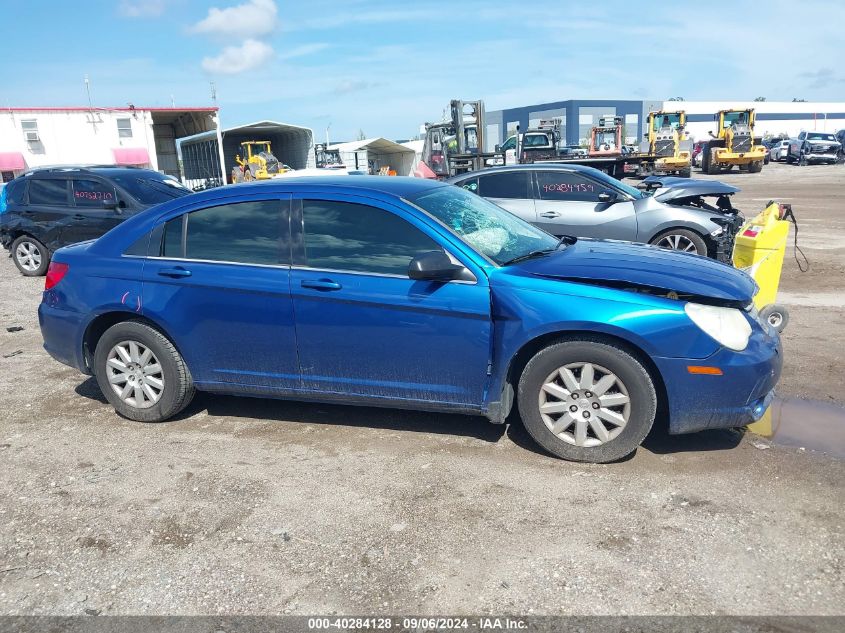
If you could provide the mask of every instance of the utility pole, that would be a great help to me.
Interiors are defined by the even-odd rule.
[[[220,166],[221,185],[227,184],[226,173],[225,158],[223,146],[223,137],[221,125],[220,113],[218,103],[215,83],[210,81],[211,93],[211,99],[214,106],[217,107],[217,111],[213,117],[213,119],[216,125],[216,133]]]
[[[91,97],[89,77],[87,73],[84,76],[84,81],[89,107],[89,111],[90,121],[92,125],[95,134],[97,130],[96,120],[94,116],[93,102]]]

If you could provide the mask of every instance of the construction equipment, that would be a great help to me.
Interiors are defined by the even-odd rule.
[[[707,142],[702,151],[702,172],[716,174],[723,170],[730,170],[735,164],[741,170],[756,173],[761,172],[767,149],[753,136],[755,109],[721,110],[715,116],[719,126],[718,134],[709,133],[713,139]]]
[[[270,141],[246,141],[241,143],[241,153],[235,156],[236,165],[232,170],[232,182],[236,183],[248,181],[269,179],[290,169],[288,166],[284,165],[272,154]]]
[[[681,177],[691,177],[691,154],[692,144],[686,134],[686,111],[661,111],[651,111],[647,117],[647,132],[644,136],[648,146],[641,148],[649,157],[640,164],[639,175],[645,176],[655,174],[677,174]]]
[[[484,147],[484,134],[486,129],[484,105],[483,101],[473,101],[451,100],[450,105],[450,120],[435,124],[426,124],[422,159],[414,171],[414,175],[420,177],[442,179],[462,173],[483,168],[487,159],[494,157],[495,153],[482,151]]]
[[[320,143],[315,145],[315,163],[317,168],[330,169],[344,169],[345,165],[340,156],[339,150],[335,149],[330,149],[324,144]]]
[[[789,317],[787,309],[783,306],[776,303],[777,294],[788,235],[790,221],[795,222],[790,205],[785,205],[771,201],[763,211],[743,225],[735,239],[733,258],[734,266],[746,272],[753,277],[760,288],[754,298],[755,306],[759,312],[760,318],[766,320],[777,331],[782,331],[788,323]]]
[[[608,115],[600,118],[597,126],[593,126],[591,130],[590,143],[588,154],[591,157],[603,157],[618,156],[622,154],[624,145],[623,120],[622,116],[612,116]]]

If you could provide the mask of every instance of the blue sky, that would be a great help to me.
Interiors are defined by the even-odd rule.
[[[420,2],[368,0],[89,0],[4,2],[0,73],[0,106],[85,105],[84,75],[89,76],[95,106],[150,105],[210,105],[210,80],[215,82],[224,127],[266,118],[310,126],[321,139],[329,125],[332,140],[352,140],[361,129],[367,136],[406,138],[417,134],[420,123],[439,119],[450,98],[484,99],[488,110],[573,98],[663,99],[679,95],[694,100],[769,98],[845,101],[845,70],[841,64],[845,3],[838,0],[767,0],[653,1],[603,0],[596,2],[535,1],[531,3],[466,0]]]

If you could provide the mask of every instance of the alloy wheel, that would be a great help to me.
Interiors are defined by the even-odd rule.
[[[118,343],[110,351],[107,358],[107,376],[113,390],[123,402],[132,407],[143,409],[151,407],[159,401],[163,393],[165,385],[162,367],[152,350],[138,342],[129,340]]]
[[[565,442],[581,447],[592,447],[604,444],[614,439],[623,431],[629,420],[631,405],[627,388],[619,377],[609,370],[599,365],[590,363],[571,363],[557,369],[546,378],[539,392],[539,409],[542,420],[551,432]]]
[[[22,268],[30,272],[38,270],[42,262],[42,253],[38,246],[32,242],[26,241],[21,241],[15,250],[15,257]]]
[[[686,236],[678,234],[668,234],[655,243],[657,246],[673,250],[677,250],[685,252],[698,253],[695,243]]]

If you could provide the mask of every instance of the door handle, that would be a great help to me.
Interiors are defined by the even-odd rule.
[[[301,287],[328,291],[341,289],[342,285],[339,283],[329,279],[321,279],[317,280],[301,280]]]
[[[158,275],[168,277],[177,278],[181,278],[188,277],[192,275],[191,271],[180,267],[174,267],[172,268],[163,268],[158,271]]]
[[[547,211],[549,212],[540,213],[541,217],[548,218],[552,218],[559,217],[561,214],[557,212],[551,211]]]
[[[73,219],[78,221],[87,219],[85,218],[87,217],[81,214],[75,214],[74,216],[73,214]]]

